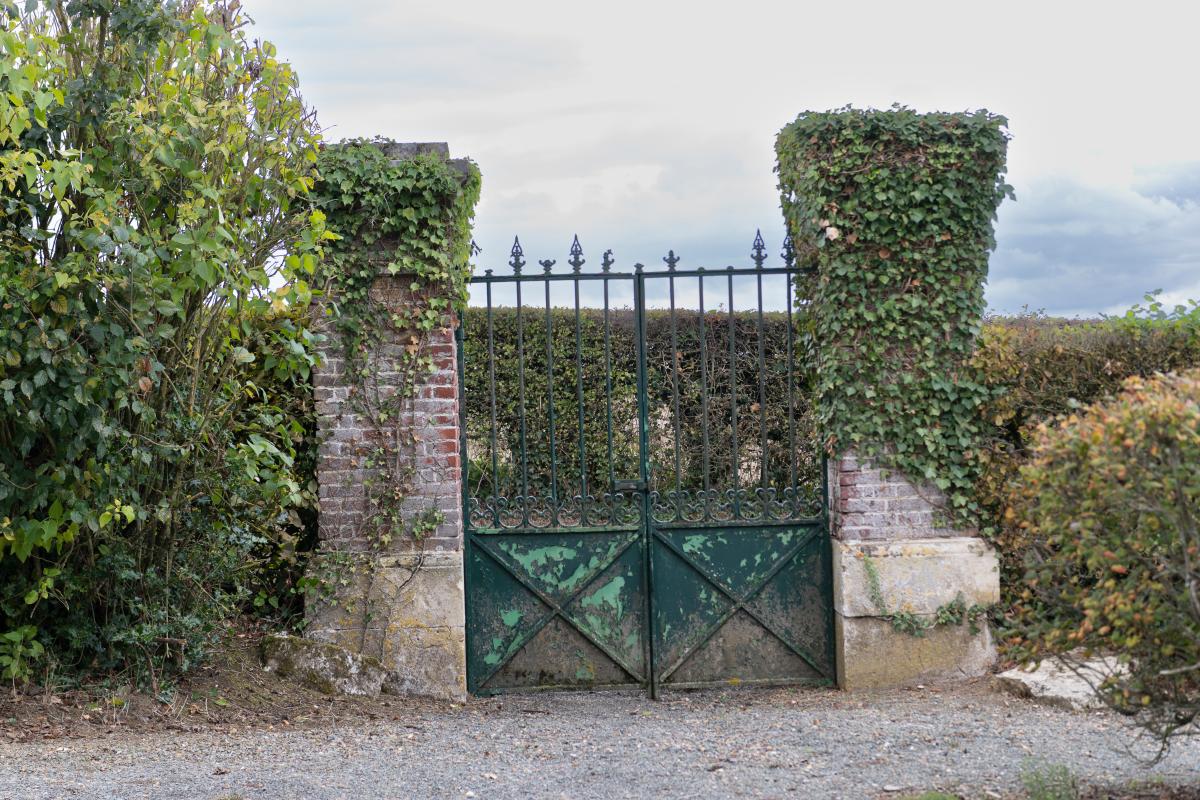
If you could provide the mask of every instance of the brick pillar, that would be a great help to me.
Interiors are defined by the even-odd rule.
[[[881,467],[850,452],[829,461],[830,520],[833,543],[835,628],[839,685],[848,689],[888,686],[984,674],[995,660],[995,649],[985,620],[972,632],[970,624],[934,626],[919,636],[897,630],[886,616],[902,611],[930,624],[939,609],[960,599],[967,606],[986,606],[999,602],[999,573],[996,553],[973,531],[948,528],[943,511],[945,496],[933,485],[916,485],[897,471]]]
[[[326,602],[315,602],[307,611],[307,637],[336,644],[380,660],[392,675],[383,690],[397,693],[454,698],[465,697],[465,615],[462,546],[462,464],[455,318],[447,314],[441,325],[421,338],[422,352],[433,359],[435,371],[419,377],[411,399],[404,403],[395,429],[405,464],[413,472],[400,513],[410,521],[435,509],[443,520],[419,542],[397,531],[387,547],[379,547],[366,521],[370,520],[366,484],[371,475],[362,457],[380,431],[359,416],[350,393],[369,390],[385,397],[394,394],[404,378],[398,361],[413,343],[410,332],[389,329],[366,358],[367,376],[362,382],[348,380],[340,341],[318,309],[318,326],[327,338],[314,377],[320,446],[317,468],[320,504],[319,529],[322,553],[315,570],[332,580],[337,592]],[[383,263],[370,295],[386,311],[399,310],[412,303],[411,276],[386,274]],[[399,159],[432,150],[446,155],[443,145],[399,145],[389,154]]]

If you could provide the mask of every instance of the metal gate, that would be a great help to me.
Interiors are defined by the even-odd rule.
[[[781,266],[770,266],[760,234],[751,249],[752,267],[681,270],[672,251],[658,270],[615,271],[611,250],[604,253],[599,270],[583,270],[586,261],[576,236],[564,271],[547,259],[529,273],[520,243],[515,239],[507,272],[486,271],[472,280],[472,302],[459,328],[463,436],[468,688],[476,694],[557,688],[646,688],[655,697],[661,688],[833,682],[831,571],[822,456],[813,432],[806,371],[799,368],[793,299],[800,274],[789,242],[784,243]]]

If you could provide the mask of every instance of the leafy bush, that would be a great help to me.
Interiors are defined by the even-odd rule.
[[[317,125],[298,95],[296,77],[268,43],[249,42],[238,3],[213,0],[168,5],[153,0],[115,0],[99,3],[0,3],[0,277],[0,632],[9,658],[20,633],[21,660],[5,662],[10,678],[26,677],[39,653],[71,670],[137,669],[152,679],[166,663],[185,666],[201,655],[219,622],[245,601],[254,558],[304,502],[304,480],[296,475],[296,432],[289,410],[264,396],[264,380],[308,368],[306,334],[299,324],[275,329],[270,346],[283,356],[269,364],[254,360],[262,340],[254,321],[289,302],[303,303],[324,232],[320,215],[310,215],[307,198],[317,143]],[[287,286],[272,298],[269,283],[278,274]]]
[[[1200,366],[1200,304],[1167,309],[1151,295],[1145,306],[1136,306],[1123,316],[1089,321],[1056,319],[1034,314],[1011,318],[993,318],[985,323],[973,363],[980,373],[979,381],[989,387],[988,400],[980,408],[985,434],[975,455],[980,469],[974,492],[981,510],[980,532],[997,546],[1001,560],[1005,605],[1010,604],[1020,590],[1029,542],[1028,534],[1007,511],[1020,466],[1027,461],[1040,425],[1118,391],[1126,378]]]
[[[1121,666],[1110,669],[1097,689],[1107,702],[1161,737],[1196,732],[1200,711],[1200,369],[1174,375],[1128,379],[1119,395],[1072,414],[1056,424],[1040,426],[1031,461],[1020,470],[1017,515],[1033,546],[1020,603],[1014,609],[1019,625],[1012,643],[1027,661],[1071,651],[1120,654]]]

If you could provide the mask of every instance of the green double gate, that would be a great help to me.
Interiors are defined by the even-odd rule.
[[[562,688],[645,688],[655,697],[660,689],[734,685],[833,684],[831,547],[827,533],[823,460],[813,434],[804,370],[798,369],[793,302],[800,274],[786,241],[782,267],[768,267],[761,237],[755,237],[752,269],[680,270],[674,252],[664,259],[666,270],[617,272],[607,251],[598,271],[586,272],[577,238],[571,247],[570,272],[553,272],[554,260],[528,275],[519,242],[514,242],[509,273],[477,275],[459,337],[466,467],[464,496],[468,687],[475,694]]]

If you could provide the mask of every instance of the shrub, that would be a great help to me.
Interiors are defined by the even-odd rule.
[[[1196,733],[1200,701],[1200,369],[1180,374],[1128,379],[1119,395],[1072,414],[1056,424],[1040,426],[1031,461],[1020,470],[1017,515],[1032,544],[1021,600],[1014,609],[1019,626],[1012,643],[1026,661],[1071,651],[1120,654],[1121,668],[1113,667],[1097,688],[1104,700],[1164,739],[1178,733]]]
[[[237,2],[120,0],[98,3],[0,3],[0,264],[0,631],[9,655],[19,643],[22,657],[5,665],[12,678],[26,677],[38,655],[73,671],[134,668],[152,680],[166,663],[185,667],[202,653],[221,621],[244,603],[252,558],[303,499],[287,411],[261,392],[265,364],[255,364],[255,320],[286,301],[302,302],[324,232],[307,201],[317,141],[316,122],[298,95],[296,76],[268,43],[249,42]],[[305,334],[296,326],[278,329],[276,372],[306,367]],[[287,287],[270,296],[275,274]]]
[[[986,433],[975,454],[980,468],[974,491],[980,508],[980,532],[997,546],[1001,560],[1005,605],[1012,603],[1021,586],[1029,540],[1026,532],[1006,513],[1019,469],[1028,459],[1039,425],[1118,391],[1125,379],[1200,366],[1200,304],[1166,309],[1150,295],[1146,306],[1136,306],[1121,317],[1087,321],[1056,319],[1036,314],[987,320],[973,361],[988,389],[988,400],[979,408]]]

